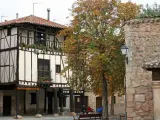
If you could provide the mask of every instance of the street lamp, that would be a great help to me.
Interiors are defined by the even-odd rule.
[[[121,48],[122,55],[123,54],[125,57],[125,63],[127,63],[128,65],[128,47],[125,45],[124,44]],[[127,100],[126,87],[126,75],[125,76],[124,80],[125,94],[125,120],[127,120]],[[125,65],[126,65],[127,64],[125,64]],[[125,73],[126,74],[126,71]]]
[[[128,53],[128,47],[125,45],[124,44],[121,48],[121,51],[124,56],[125,54],[125,58],[127,65],[128,63],[128,55],[127,57]]]

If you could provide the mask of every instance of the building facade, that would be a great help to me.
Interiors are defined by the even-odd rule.
[[[126,63],[126,76],[127,84],[126,82],[127,88],[127,120],[159,120],[160,118],[157,118],[158,114],[155,114],[160,110],[156,108],[159,106],[159,96],[160,97],[156,92],[156,95],[154,91],[158,89],[158,86],[154,87],[153,76],[153,75],[152,71],[148,71],[148,63],[153,64],[152,68],[158,69],[154,65],[158,66],[159,62],[151,62],[157,60],[159,61],[160,53],[160,19],[158,18],[149,18],[147,19],[138,19],[132,20],[127,22],[125,26],[125,37],[126,45],[127,45],[129,49],[128,60],[129,60],[127,65]],[[159,71],[157,75],[155,76],[159,75]],[[158,101],[155,102],[155,100],[158,100]]]
[[[102,107],[102,101],[101,97],[94,95],[94,93],[82,90],[78,91],[71,89],[69,85],[67,84],[67,80],[72,73],[68,70],[65,74],[65,78],[61,73],[61,72],[67,64],[65,62],[66,56],[62,53],[61,49],[63,45],[63,41],[65,40],[65,36],[57,36],[57,34],[60,30],[65,29],[65,26],[56,23],[36,16],[31,15],[26,17],[25,17],[0,23],[0,115],[6,116],[11,115],[34,115],[39,113],[42,114],[53,114],[75,112],[80,112],[83,104],[91,107],[95,110],[100,107]],[[120,97],[116,96],[115,99],[117,105],[123,101]]]
[[[27,114],[35,114],[39,113],[46,114],[54,114],[67,112],[71,112],[75,111],[80,112],[81,108],[81,104],[88,105],[88,97],[84,95],[84,91],[82,90],[78,91],[71,89],[69,85],[67,84],[67,80],[72,73],[69,71],[65,73],[65,77],[59,73],[68,65],[65,62],[66,57],[61,51],[63,43],[66,37],[62,36],[58,37],[57,34],[59,31],[65,28],[65,26],[59,24],[36,16],[31,15],[26,17],[25,17],[0,23],[0,112],[2,116],[20,114],[20,115]]]

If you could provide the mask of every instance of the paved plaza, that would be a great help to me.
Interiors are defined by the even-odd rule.
[[[57,117],[49,116],[45,116],[41,118],[35,118],[32,116],[25,116],[24,115],[23,120],[73,120],[73,117],[69,116],[61,117],[63,116]],[[16,120],[12,118],[14,117],[0,117],[0,120]],[[121,120],[117,117],[113,117],[115,118],[110,118],[110,120]]]

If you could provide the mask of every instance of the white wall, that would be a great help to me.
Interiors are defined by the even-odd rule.
[[[16,36],[17,32],[17,28],[15,27],[16,28],[12,28],[11,31],[11,36],[7,36],[7,29],[0,30],[1,34],[1,49],[4,49],[12,47],[16,47],[17,45],[17,34]]]
[[[24,51],[20,50],[19,55],[19,79],[22,80],[31,81],[31,61],[32,63],[32,81],[37,82],[37,53],[36,55],[33,51],[32,54],[32,61],[31,58],[31,52]],[[10,62],[10,66],[6,67],[2,67],[0,68],[1,72],[0,71],[1,81],[4,82],[13,81],[17,78],[15,78],[16,74],[16,65],[17,51],[15,50],[11,50],[13,51],[8,52],[10,51],[1,52],[1,57],[0,64],[1,66],[5,65],[9,65]],[[64,57],[63,55],[61,59],[59,55],[44,55],[44,59],[46,59],[50,60],[50,63],[51,77],[53,80],[53,82],[60,83],[65,83],[67,82],[65,77],[64,77],[58,73],[55,73],[55,68],[56,64],[62,65],[61,66],[61,70],[63,70],[63,65],[66,66],[65,61],[65,55]],[[5,49],[11,47],[16,47],[17,45],[17,29],[16,27],[11,29],[11,36],[7,36],[7,29],[1,30],[0,29],[1,45],[1,49]],[[24,29],[23,32],[20,30],[19,32],[21,33],[22,32],[22,36],[25,36],[24,38],[22,37],[22,41],[26,41],[27,33],[26,29],[25,31]],[[64,39],[64,37],[62,36],[57,38],[61,41],[65,40]],[[39,53],[38,58],[39,58],[43,59],[43,55]],[[30,32],[30,37],[34,37],[34,32]],[[52,42],[54,39],[52,35],[49,36],[49,37]],[[33,44],[33,39],[32,42],[30,40],[30,44]],[[68,75],[68,73],[65,74]],[[19,39],[21,38],[20,36]],[[9,59],[10,57],[10,61]]]
[[[62,71],[64,67],[63,66],[63,62],[65,67],[66,66],[65,61],[65,56],[62,56],[62,58],[58,55],[51,55],[43,54],[45,55],[41,54],[37,55],[34,51],[33,53],[32,51],[32,60],[31,57],[31,52],[27,51],[24,51],[20,50],[19,57],[19,79],[22,80],[31,81],[31,76],[32,78],[32,81],[37,82],[37,56],[38,56],[38,59],[43,59],[50,60],[50,66],[52,82],[59,83],[67,83],[66,78],[61,75],[60,73],[56,73],[56,65],[61,65],[61,69]],[[32,63],[32,77],[31,75],[31,61]],[[66,74],[68,74],[67,72]]]
[[[0,67],[0,76],[1,80],[0,81],[3,83],[7,82],[11,82],[15,80],[16,78],[15,79],[16,71],[16,64],[17,54],[17,50],[13,50],[9,51],[5,51],[0,53],[0,66],[6,66],[4,67]],[[17,28],[12,28],[11,31],[11,36],[7,36],[7,29],[0,30],[1,36],[0,35],[1,40],[0,47],[1,47],[0,49],[6,49],[14,47],[18,46],[17,45]]]
[[[34,52],[32,52],[32,54],[31,56],[31,52],[27,52],[27,51],[20,50],[19,57],[19,79],[22,80],[31,81],[32,78],[32,81],[37,82],[37,54]],[[50,60],[51,79],[53,79],[52,82],[59,83],[67,83],[66,78],[61,75],[55,71],[56,69],[56,65],[61,65],[61,69],[62,71],[64,67],[62,66],[66,66],[65,61],[65,56],[60,57],[60,55],[50,55],[44,54],[46,55],[40,54],[38,55],[38,59],[45,59]],[[19,38],[22,38],[22,42],[26,43],[27,31],[25,30],[20,30],[20,34],[22,31],[22,37]],[[54,40],[54,36],[53,35],[49,35],[48,37],[50,41],[52,41]],[[60,40],[58,41],[63,41],[65,37],[61,36],[57,38]],[[34,37],[34,32],[32,31],[30,31],[30,37]],[[29,44],[33,44],[33,40],[32,39],[29,43]],[[31,62],[32,64],[32,76],[31,73]],[[40,53],[43,51],[39,50],[39,54]],[[33,48],[32,51],[34,51],[35,50]],[[31,51],[31,50],[30,48],[29,51]],[[68,73],[65,74],[68,75]],[[30,57],[32,56],[32,58]],[[22,84],[21,82],[20,84]]]

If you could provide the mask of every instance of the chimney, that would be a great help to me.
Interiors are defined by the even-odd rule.
[[[18,19],[18,13],[16,13],[16,19]]]
[[[48,18],[46,19],[50,20],[50,8],[47,8],[48,17],[47,15]]]

